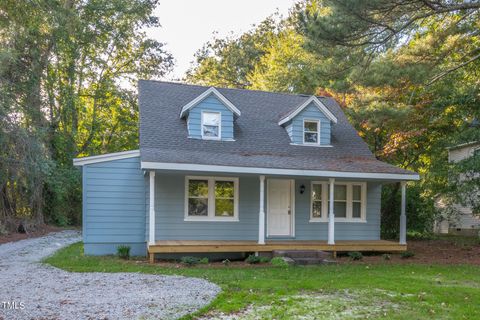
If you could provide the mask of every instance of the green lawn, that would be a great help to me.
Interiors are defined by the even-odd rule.
[[[136,260],[125,261],[112,257],[87,257],[82,254],[84,248],[80,242],[59,251],[44,262],[72,272],[138,272],[154,274],[171,274],[205,278],[221,286],[223,291],[214,302],[202,310],[196,315],[208,313],[210,318],[222,312],[229,313],[241,311],[238,318],[245,319],[351,319],[357,318],[422,319],[480,319],[480,270],[478,266],[412,265],[397,265],[387,262],[383,265],[350,264],[321,266],[295,267],[285,267],[259,266],[243,268],[223,266],[214,268],[204,266],[185,268],[163,267]]]

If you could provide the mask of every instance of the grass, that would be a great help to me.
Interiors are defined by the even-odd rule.
[[[378,265],[352,264],[297,267],[252,266],[246,267],[221,266],[213,268],[205,266],[178,268],[147,264],[144,260],[133,259],[129,261],[119,259],[115,257],[92,257],[83,255],[83,244],[77,243],[61,250],[44,261],[49,264],[73,272],[136,272],[154,274],[172,274],[203,278],[218,284],[224,291],[208,306],[184,319],[189,319],[206,313],[209,319],[220,313],[236,313],[240,319],[327,319],[335,318],[348,319],[360,318],[419,319],[480,319],[480,274],[478,266],[462,265],[397,265],[386,262]]]

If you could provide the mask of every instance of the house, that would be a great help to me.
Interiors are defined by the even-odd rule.
[[[119,244],[130,245],[135,256],[149,253],[151,260],[156,253],[229,252],[260,252],[281,249],[316,249],[334,251],[368,250],[389,251],[406,250],[406,223],[405,204],[406,182],[419,179],[419,175],[377,160],[349,122],[339,106],[332,98],[212,87],[153,81],[139,81],[140,128],[140,145],[138,150],[75,159],[74,164],[83,170],[83,235],[86,254],[113,254]],[[403,199],[399,243],[380,240],[380,212],[382,183],[401,182]]]
[[[444,218],[440,221],[436,222],[435,227],[435,232],[445,234],[451,233],[455,234],[476,235],[480,229],[480,216],[474,213],[471,208],[462,206],[458,204],[454,207],[460,212],[457,216],[449,218]],[[448,148],[448,161],[455,163],[473,156],[480,156],[480,140],[472,142],[461,144]],[[442,207],[442,202],[441,199],[437,202],[437,207]]]

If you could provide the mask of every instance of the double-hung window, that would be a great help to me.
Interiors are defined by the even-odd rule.
[[[362,222],[366,221],[366,183],[362,182],[337,182],[334,186],[334,201],[333,206],[334,210],[335,220],[339,222]],[[319,181],[311,183],[311,209],[310,222],[316,222],[318,221],[323,222],[328,221],[328,217],[330,202],[330,187],[328,182]]]
[[[203,111],[201,114],[201,134],[203,139],[217,140],[221,139],[221,113],[217,112]]]
[[[238,178],[222,177],[186,177],[185,221],[238,221]]]
[[[304,119],[303,124],[303,140],[304,144],[319,144],[320,142],[320,124],[318,120],[312,120]]]

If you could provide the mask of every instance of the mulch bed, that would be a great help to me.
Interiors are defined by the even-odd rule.
[[[460,244],[450,240],[438,239],[440,240],[411,240],[407,241],[408,251],[414,252],[415,256],[406,259],[402,258],[400,254],[390,254],[390,260],[385,260],[382,254],[368,255],[364,254],[362,261],[351,261],[349,257],[344,255],[338,257],[337,261],[340,263],[353,263],[376,264],[380,263],[385,264],[458,264],[463,264],[480,265],[480,244]]]
[[[42,226],[38,227],[34,230],[30,231],[26,233],[16,233],[18,232],[8,234],[6,235],[0,236],[0,244],[6,243],[9,242],[17,241],[30,238],[34,238],[46,235],[47,234],[52,232],[56,232],[64,230],[63,228],[47,225]]]

